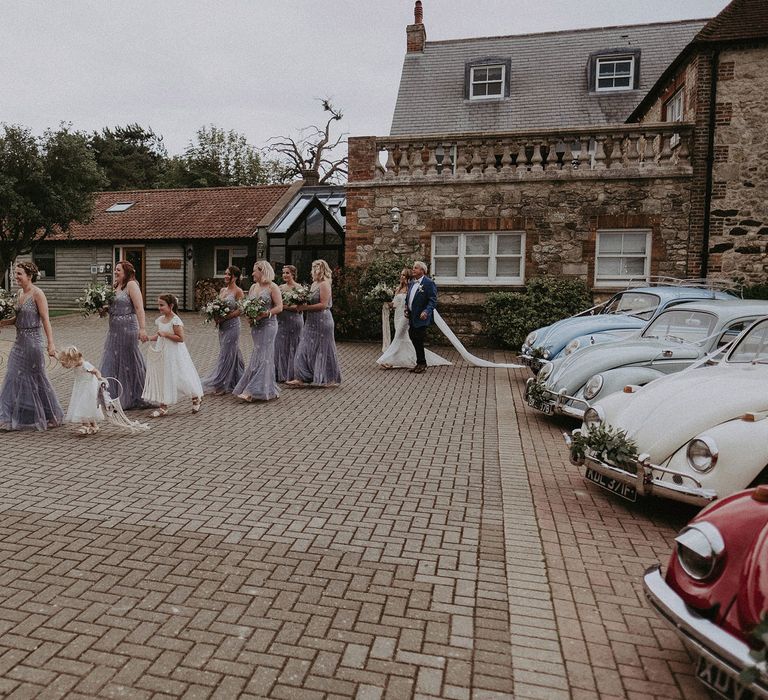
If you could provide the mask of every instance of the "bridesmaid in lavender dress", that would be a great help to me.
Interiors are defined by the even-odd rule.
[[[276,378],[278,382],[286,382],[294,378],[294,373],[293,369],[295,353],[299,343],[304,323],[302,314],[298,312],[297,307],[291,306],[284,306],[283,311],[278,318],[278,329],[275,344],[275,356]],[[281,286],[281,290],[293,289],[300,286],[296,280],[297,270],[294,265],[285,265],[282,269],[282,274],[285,284]]]
[[[15,279],[20,288],[16,318],[16,339],[9,355],[6,374],[0,393],[0,428],[7,430],[35,429],[41,431],[61,425],[64,414],[46,372],[46,360],[40,331],[42,327],[46,337],[48,354],[55,358],[56,352],[49,316],[47,300],[42,290],[32,283],[37,280],[38,268],[31,262],[23,262],[15,266]]]
[[[139,341],[146,342],[145,317],[142,295],[136,277],[135,268],[130,262],[120,261],[115,267],[115,284],[116,296],[109,308],[109,328],[104,347],[100,370],[102,375],[119,381],[120,387],[113,380],[109,380],[109,392],[114,397],[119,396],[123,410],[152,406],[141,398],[144,387],[146,370],[145,360],[139,349]]]
[[[334,338],[334,321],[330,310],[332,306],[331,286],[332,272],[326,261],[317,260],[312,263],[312,293],[309,304],[297,307],[299,311],[307,311],[307,316],[299,345],[297,349],[294,364],[295,379],[286,383],[292,386],[304,386],[309,385],[331,387],[340,384],[341,376]]]
[[[275,342],[277,331],[277,315],[282,312],[282,298],[279,288],[274,282],[274,270],[268,262],[262,260],[255,263],[253,269],[254,282],[249,291],[249,298],[259,297],[265,302],[267,310],[252,323],[251,332],[253,343],[253,350],[248,366],[233,392],[237,397],[249,403],[258,400],[266,401],[279,397],[279,391],[275,379],[275,366],[274,362]]]
[[[202,380],[204,391],[208,393],[212,392],[217,395],[231,393],[243,375],[244,363],[239,344],[241,322],[238,302],[243,298],[244,294],[241,288],[236,284],[240,277],[240,269],[235,266],[229,266],[224,275],[225,287],[220,290],[219,297],[226,302],[231,311],[224,320],[217,320],[220,350],[216,366],[212,373]]]

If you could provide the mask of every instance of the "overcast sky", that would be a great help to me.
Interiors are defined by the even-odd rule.
[[[287,134],[323,118],[316,98],[330,96],[344,111],[343,129],[353,135],[385,135],[389,132],[405,47],[405,26],[414,20],[412,0],[0,0],[0,121],[24,125],[38,133],[63,121],[85,131],[137,122],[162,134],[170,154],[182,152],[199,127],[208,123],[244,133],[252,144],[262,146],[270,136]],[[711,17],[726,5],[728,0],[422,0],[428,40],[512,34]]]

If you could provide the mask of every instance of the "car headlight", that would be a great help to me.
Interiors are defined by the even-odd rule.
[[[688,444],[687,451],[687,460],[691,467],[697,471],[702,473],[706,473],[712,470],[715,466],[718,460],[719,454],[715,441],[711,438],[707,436],[701,436],[694,439]]]
[[[538,334],[537,331],[531,331],[527,336],[525,340],[525,345],[531,346],[532,347],[536,340]]]
[[[566,345],[565,350],[565,355],[569,355],[578,350],[581,344],[578,338],[572,340]]]
[[[590,429],[597,427],[603,424],[605,417],[603,411],[599,406],[587,408],[584,414],[583,419],[584,424]]]
[[[586,383],[584,389],[584,397],[588,400],[593,400],[603,387],[604,381],[603,376],[599,374],[592,376]]]
[[[552,374],[553,370],[553,366],[551,362],[547,362],[542,365],[539,371],[537,378],[538,381],[543,383]]]
[[[712,524],[708,522],[699,522],[684,528],[676,538],[678,559],[685,572],[695,580],[704,580],[710,577],[715,571],[725,549],[724,541],[718,529]]]

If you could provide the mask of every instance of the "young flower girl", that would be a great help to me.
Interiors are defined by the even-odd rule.
[[[94,434],[100,430],[98,423],[104,420],[104,414],[98,403],[99,386],[102,376],[95,366],[84,360],[82,353],[74,346],[64,348],[58,353],[57,358],[63,367],[74,371],[74,380],[71,398],[63,421],[70,424],[79,423],[78,433],[82,435]]]
[[[112,425],[134,433],[147,430],[149,425],[127,418],[120,404],[119,397],[112,398],[107,389],[107,382],[96,367],[84,360],[82,353],[74,346],[70,346],[57,353],[57,357],[62,367],[73,370],[74,378],[72,394],[64,421],[68,423],[81,423],[77,431],[81,435],[96,434],[100,429],[99,422],[106,420]]]
[[[147,372],[142,399],[159,404],[158,408],[151,413],[152,418],[166,415],[169,406],[185,398],[192,398],[192,413],[199,413],[204,389],[184,341],[183,321],[176,315],[178,308],[178,300],[173,294],[163,294],[158,297],[158,309],[162,315],[155,320],[158,332],[148,339],[154,343],[149,348]]]

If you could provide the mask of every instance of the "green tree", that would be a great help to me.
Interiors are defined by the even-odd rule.
[[[105,177],[88,146],[88,138],[83,134],[71,131],[64,125],[56,131],[49,130],[41,137],[34,137],[28,129],[14,125],[3,125],[0,135],[0,275],[7,270],[17,256],[26,253],[53,231],[67,231],[72,222],[87,222],[91,217],[94,201],[93,193],[106,185]]]
[[[160,185],[168,155],[161,136],[155,134],[151,128],[145,128],[135,123],[124,126],[117,126],[113,129],[105,128],[100,132],[94,132],[90,138],[90,146],[99,165],[104,169],[108,182],[106,188],[112,190],[143,189],[153,189]]]
[[[187,187],[207,187],[267,184],[276,180],[273,164],[264,165],[259,150],[248,142],[245,136],[233,130],[227,131],[212,125],[199,129],[194,140],[188,147],[183,155],[171,158],[167,163],[163,185],[170,188]]]

